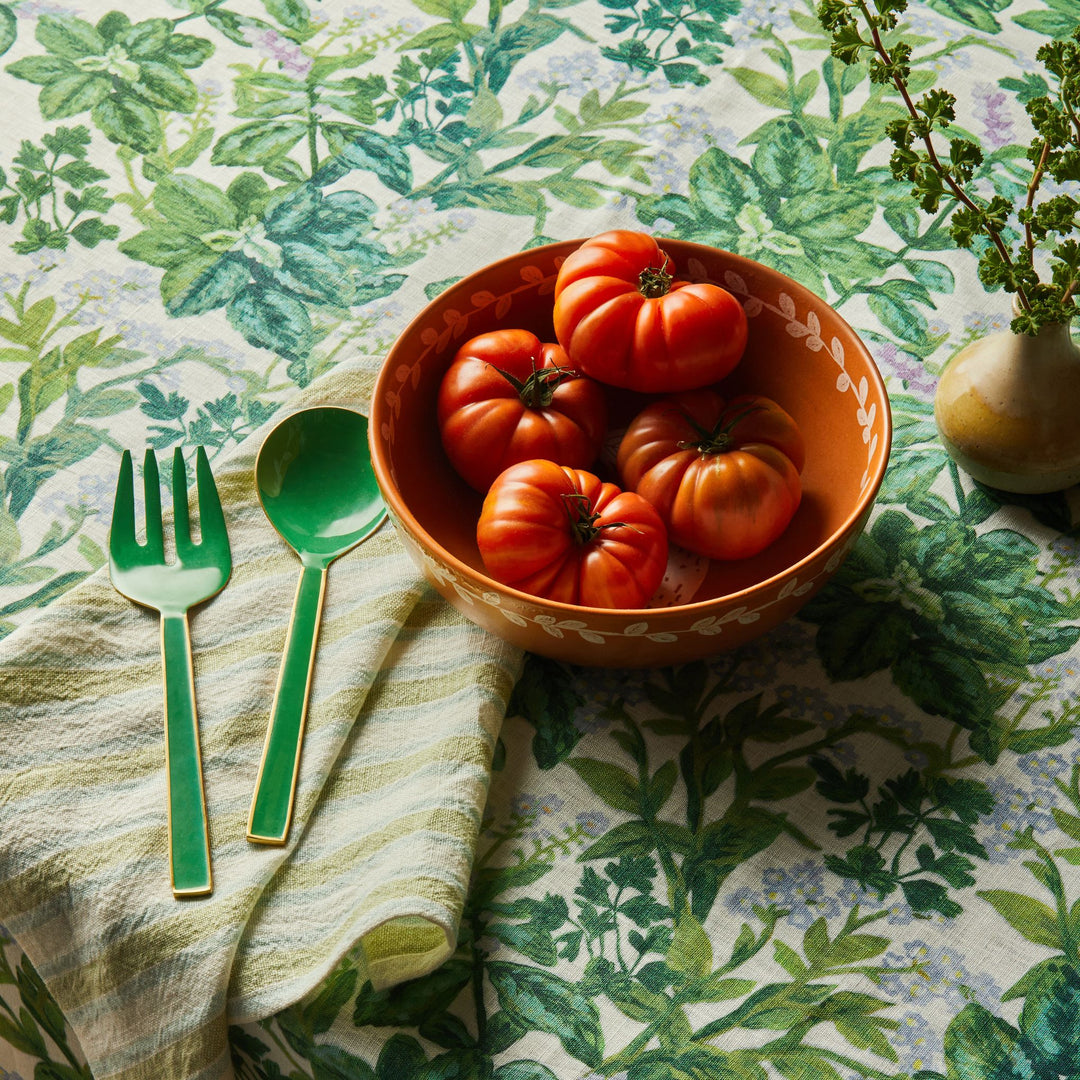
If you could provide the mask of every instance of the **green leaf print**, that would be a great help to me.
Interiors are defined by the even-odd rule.
[[[306,1049],[304,1056],[311,1067],[313,1080],[376,1080],[376,1073],[365,1060],[342,1048],[331,1044],[314,1044]]]
[[[1,949],[11,941],[0,931],[0,984],[7,984],[15,989],[19,1004],[18,1013],[6,999],[1,1003],[4,1012],[0,1012],[0,1038],[17,1050],[36,1059],[35,1076],[53,1080],[91,1080],[90,1070],[75,1054],[70,1046],[65,1018],[28,958],[23,955],[14,969]],[[52,1048],[58,1050],[64,1061],[53,1060]]]
[[[27,305],[28,284],[15,296],[8,296],[11,318],[0,319],[0,336],[10,343],[4,358],[25,365],[17,383],[19,411],[14,438],[4,442],[0,457],[7,465],[3,487],[8,511],[14,520],[22,516],[45,481],[91,454],[108,440],[104,432],[81,421],[108,407],[108,382],[83,392],[77,382],[82,369],[109,368],[142,355],[121,347],[119,335],[102,338],[98,328],[71,337],[66,331],[75,323],[74,312],[59,313],[55,299],[47,297]],[[38,430],[38,419],[60,399],[67,399],[64,415],[47,430]]]
[[[508,715],[522,715],[535,729],[532,744],[533,756],[541,769],[550,769],[568,756],[582,736],[574,724],[574,709],[584,702],[563,669],[554,661],[530,653],[526,655],[524,670],[512,693],[508,708]]]
[[[671,944],[666,957],[666,962],[669,969],[687,976],[703,979],[710,974],[712,967],[712,944],[700,922],[685,908],[680,914],[674,928]]]
[[[23,139],[12,163],[12,177],[0,168],[0,222],[13,223],[22,215],[25,219],[22,231],[23,239],[13,242],[12,249],[19,254],[27,254],[46,248],[64,251],[72,238],[83,247],[92,248],[103,240],[116,238],[120,229],[99,217],[83,215],[107,213],[114,203],[97,181],[107,179],[107,173],[86,161],[91,134],[84,125],[70,128],[62,127],[42,136],[40,146]]]
[[[614,46],[604,46],[601,51],[604,56],[646,75],[660,71],[672,86],[708,84],[707,66],[721,63],[724,54],[719,46],[732,43],[732,39],[723,25],[741,6],[738,0],[670,0],[660,5],[643,0],[609,0],[603,5],[614,10],[606,19],[607,29],[617,36],[631,32]]]
[[[1063,947],[1060,924],[1054,910],[1047,905],[1026,895],[1006,890],[981,890],[978,895],[992,905],[1005,920],[1022,936],[1033,943],[1059,949]]]
[[[949,1080],[1053,1080],[1057,1079],[1038,1058],[1037,1053],[1026,1038],[1015,1028],[977,1003],[971,1002],[951,1022],[945,1034],[944,1045]]]
[[[833,679],[859,678],[888,667],[897,686],[928,713],[945,716],[978,735],[973,748],[992,761],[1012,736],[993,732],[995,712],[1028,677],[1028,667],[1071,648],[1080,637],[1080,629],[1065,602],[1038,582],[1039,574],[1032,543],[1013,530],[1001,529],[979,533],[955,517],[944,517],[918,528],[905,513],[887,509],[878,516],[834,581],[804,608],[800,616],[818,626],[816,645],[826,670]],[[1006,681],[992,688],[989,675]]]
[[[387,272],[393,260],[381,243],[365,239],[376,204],[359,192],[335,191],[326,196],[314,183],[272,192],[259,176],[242,173],[225,192],[200,178],[179,174],[161,180],[154,190],[153,205],[160,218],[119,246],[126,255],[165,269],[160,289],[168,313],[180,318],[224,307],[230,322],[251,345],[267,348],[292,360],[303,361],[318,340],[309,308],[325,306],[339,311],[393,292],[403,283],[403,275]],[[301,363],[295,375],[303,383],[308,376]]]
[[[599,1016],[594,1002],[571,983],[555,975],[510,962],[493,960],[488,963],[487,972],[503,1009],[526,1028],[553,1034],[559,1039],[567,1053],[591,1067],[597,1066],[602,1061],[604,1041]]]
[[[403,195],[410,194],[413,184],[413,176],[411,162],[404,148],[396,141],[378,132],[361,129],[354,132],[350,130],[347,144],[338,152],[332,160],[321,166],[314,179],[321,184],[332,183],[351,170],[371,171],[388,189]]]
[[[881,612],[873,605],[853,607],[841,617],[821,622],[816,643],[830,678],[839,680],[863,678],[876,671],[889,667],[900,658],[912,636],[910,620],[902,612],[892,611]],[[809,612],[807,618],[815,622]]]
[[[928,5],[943,14],[982,32],[991,34],[1000,32],[1000,24],[993,15],[1004,10],[1009,6],[1009,0],[928,0]]]
[[[237,166],[258,165],[285,156],[307,134],[307,127],[302,121],[259,121],[242,125],[232,130],[215,144],[211,159],[213,164]]]
[[[1044,0],[1044,8],[1021,12],[1011,17],[1013,22],[1046,38],[1062,38],[1068,35],[1076,25],[1076,12],[1071,0]]]
[[[504,1064],[495,1069],[492,1075],[492,1080],[558,1080],[555,1074],[543,1064],[535,1061],[518,1060]]]
[[[362,77],[346,73],[373,60],[377,51],[367,46],[334,55],[321,54],[307,60],[305,75],[266,71],[243,65],[234,86],[238,105],[233,114],[247,121],[220,137],[213,147],[211,158],[213,164],[260,167],[274,178],[295,172],[303,179],[305,170],[288,156],[299,146],[307,168],[306,176],[324,185],[354,169],[370,170],[393,190],[403,194],[411,188],[411,167],[398,140],[370,130],[385,105],[386,81],[380,74]]]
[[[727,814],[720,820],[705,827],[699,834],[694,851],[685,861],[682,870],[691,899],[691,911],[700,919],[706,918],[714,903],[721,884],[740,865],[755,854],[768,848],[784,830],[784,820],[774,812],[755,808],[748,808],[739,812]]]
[[[356,989],[358,973],[355,968],[347,967],[338,970],[324,981],[319,991],[311,1001],[304,1004],[300,1010],[305,1025],[309,1027],[313,1034],[320,1034],[330,1030],[340,1011],[349,1001]]]
[[[0,55],[6,53],[16,41],[18,30],[17,20],[11,5],[3,2],[0,6]]]
[[[839,838],[861,833],[861,842],[841,856],[831,851],[825,858],[827,866],[839,875],[857,881],[862,888],[877,891],[881,899],[900,889],[909,907],[916,913],[936,911],[950,918],[960,914],[961,906],[949,897],[946,886],[958,889],[975,884],[975,865],[968,856],[986,860],[989,854],[973,832],[980,815],[992,813],[995,801],[989,787],[978,781],[924,775],[911,770],[878,786],[876,799],[869,800],[870,778],[850,768],[844,774],[827,758],[812,758],[810,764],[821,778],[815,787],[820,795],[844,807],[829,809],[830,828]],[[924,837],[932,842],[919,844],[912,850],[915,841]],[[934,881],[926,875],[934,875],[942,881]]]
[[[305,30],[310,18],[310,11],[304,0],[260,0],[269,15],[285,28],[300,31]]]
[[[410,1078],[419,1075],[427,1060],[423,1049],[415,1038],[399,1033],[388,1038],[379,1054],[375,1070],[376,1080],[389,1080],[393,1077]]]
[[[466,961],[453,957],[431,974],[423,978],[409,981],[387,991],[375,991],[368,982],[362,986],[355,1000],[353,1012],[353,1022],[356,1026],[373,1025],[393,1027],[416,1027],[429,1015],[445,1010],[472,978],[472,965]]]
[[[641,798],[636,779],[628,772],[613,763],[586,758],[571,759],[568,763],[606,804],[614,809],[633,814],[639,810]]]
[[[16,77],[40,85],[39,104],[44,119],[59,119],[90,111],[93,123],[112,141],[149,154],[161,145],[162,135],[157,109],[189,114],[196,106],[198,94],[185,69],[198,68],[211,54],[214,46],[206,40],[176,33],[167,19],[150,19],[135,24],[122,12],[112,11],[93,25],[79,17],[42,15],[38,21],[35,37],[48,54],[22,58],[5,69]]]
[[[500,916],[527,920],[520,923],[494,921],[487,924],[486,931],[518,952],[542,965],[551,967],[557,963],[559,953],[554,934],[563,927],[569,917],[566,900],[562,897],[549,894],[539,901],[524,897],[509,904],[492,904],[490,910]]]
[[[983,673],[975,662],[947,646],[943,647],[927,642],[914,642],[892,663],[892,674],[897,687],[928,713],[945,716],[970,729],[986,726],[992,714],[993,705]]]
[[[307,308],[298,298],[281,289],[252,282],[244,284],[228,298],[227,312],[230,323],[239,329],[249,343],[257,347],[267,348],[286,356],[302,358],[310,352],[316,341],[314,330]],[[183,314],[177,304],[170,313]],[[207,282],[205,275],[196,282],[196,286]],[[214,306],[221,302],[216,296]]]
[[[570,21],[530,8],[517,21],[502,28],[495,37],[490,48],[491,57],[488,63],[488,87],[493,94],[497,94],[506,83],[514,66],[522,59],[536,50],[552,43],[565,32],[578,33]]]
[[[1029,988],[1019,1020],[1019,1026],[1042,1061],[1046,1062],[1053,1074],[1073,1075],[1080,1071],[1080,974],[1074,966],[1059,960],[1054,960],[1042,968],[1036,981]]]
[[[388,98],[377,103],[379,117],[384,120],[400,112],[401,121],[389,148],[359,140],[364,166],[371,160],[385,184],[404,193],[406,156],[426,158],[435,167],[424,172],[431,177],[408,192],[410,199],[432,199],[437,208],[471,207],[534,218],[536,237],[542,236],[550,198],[578,207],[594,207],[607,198],[610,184],[592,175],[576,175],[594,162],[615,178],[620,191],[628,179],[641,186],[648,183],[642,144],[626,136],[635,132],[634,120],[648,109],[639,85],[622,80],[604,98],[595,87],[575,102],[576,112],[558,100],[566,88],[555,82],[541,84],[538,93],[529,94],[517,115],[504,112],[499,99],[517,65],[567,34],[589,40],[573,21],[554,11],[568,5],[562,0],[537,0],[515,20],[507,21],[508,5],[496,4],[489,9],[487,28],[458,19],[427,27],[398,48],[404,54],[395,71]],[[545,115],[554,121],[541,132],[531,130],[531,122]],[[357,150],[344,144],[338,151],[349,155]]]

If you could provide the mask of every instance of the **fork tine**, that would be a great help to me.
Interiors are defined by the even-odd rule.
[[[196,476],[200,522],[201,541],[223,551],[227,558],[229,551],[227,529],[219,497],[204,447],[197,447]]]
[[[155,455],[153,449],[147,449],[144,459],[143,473],[146,533],[147,539],[147,555],[164,561],[164,545],[159,474]]]
[[[123,556],[136,541],[134,486],[132,457],[129,450],[124,450],[122,456],[114,499],[114,503],[109,535],[110,555],[115,559]]]
[[[173,454],[171,483],[174,518],[174,540],[178,556],[182,558],[193,550],[191,535],[187,488],[187,475],[181,447],[176,447]]]

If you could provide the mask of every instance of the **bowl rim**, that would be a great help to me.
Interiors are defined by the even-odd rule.
[[[649,608],[604,608],[570,604],[530,594],[483,574],[450,552],[429,533],[407,507],[390,475],[390,464],[381,457],[381,429],[387,409],[384,392],[389,388],[390,372],[395,369],[394,356],[405,339],[429,323],[431,310],[451,291],[475,289],[475,283],[496,268],[516,263],[533,254],[550,257],[558,265],[589,237],[552,242],[505,255],[469,273],[424,305],[393,341],[377,373],[370,406],[369,447],[376,478],[392,516],[412,533],[421,547],[435,553],[452,570],[485,592],[502,593],[522,604],[539,605],[572,615],[609,618],[619,616],[654,619],[705,613],[718,602],[734,602],[784,582],[820,558],[826,550],[848,535],[873,505],[887,469],[891,453],[892,431],[891,405],[885,380],[865,343],[846,320],[828,301],[786,274],[764,264],[719,247],[672,237],[654,236],[659,245],[669,243],[706,252],[721,252],[737,273],[753,274],[763,270],[780,280],[797,297],[825,306],[849,333],[867,365],[867,383],[874,388],[880,401],[883,430],[877,462],[856,502],[841,524],[811,551],[781,571],[737,591],[684,604]]]

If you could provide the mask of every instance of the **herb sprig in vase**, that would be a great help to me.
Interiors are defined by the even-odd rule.
[[[1046,70],[1048,92],[1024,103],[1035,134],[1026,151],[1032,170],[1025,197],[1017,204],[999,194],[983,195],[974,179],[984,157],[979,144],[949,131],[956,118],[956,96],[936,87],[915,98],[909,87],[911,46],[896,32],[908,0],[822,0],[817,15],[832,37],[832,54],[848,64],[867,59],[870,80],[894,86],[908,115],[890,123],[885,129],[894,146],[889,165],[895,178],[911,183],[911,194],[925,213],[935,214],[952,202],[948,231],[959,248],[971,249],[978,259],[978,276],[987,290],[1003,289],[1013,295],[1013,319],[1008,331],[978,340],[951,359],[940,379],[935,397],[935,417],[943,445],[962,468],[980,482],[1007,491],[1029,493],[1056,491],[1080,482],[1080,354],[1069,327],[1080,303],[1080,201],[1061,186],[1080,181],[1080,24],[1070,36],[1045,42],[1035,54]],[[1043,192],[1047,177],[1056,182],[1057,194]]]

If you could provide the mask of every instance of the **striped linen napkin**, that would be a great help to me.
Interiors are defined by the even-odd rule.
[[[349,955],[378,989],[427,973],[452,953],[469,878],[495,741],[522,658],[521,653],[464,620],[424,583],[387,524],[330,568],[292,830],[286,847],[255,846],[245,839],[247,816],[300,566],[266,520],[253,489],[253,461],[265,434],[287,409],[213,469],[230,531],[235,571],[223,593],[191,614],[191,630],[215,887],[211,898],[174,901],[168,878],[161,672],[157,615],[118,596],[102,570],[0,644],[0,921],[28,954],[76,1031],[97,1080],[210,1080],[231,1076],[226,1025],[265,1017],[299,1000]],[[363,408],[370,395],[371,373],[339,367],[292,406],[330,403]]]

